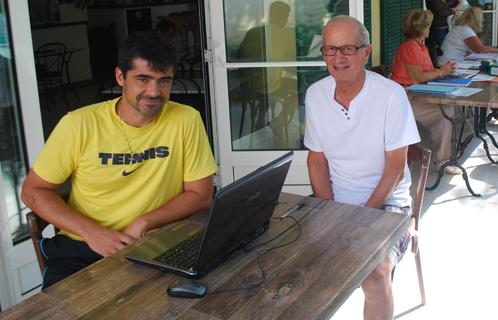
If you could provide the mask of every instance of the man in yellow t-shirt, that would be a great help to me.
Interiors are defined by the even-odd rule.
[[[175,50],[165,38],[154,32],[144,32],[129,36],[119,54],[115,77],[123,92],[120,98],[96,104],[68,113],[55,128],[37,159],[24,184],[22,194],[23,201],[43,218],[61,229],[61,233],[50,239],[43,239],[40,245],[47,261],[43,284],[45,288],[80,269],[133,243],[148,231],[188,216],[197,211],[208,207],[212,199],[213,181],[212,176],[217,169],[199,113],[190,107],[169,101],[176,61]],[[71,193],[67,203],[58,195],[57,188],[71,176]]]

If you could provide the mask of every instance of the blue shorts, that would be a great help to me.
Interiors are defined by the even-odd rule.
[[[411,239],[410,229],[408,228],[389,251],[388,255],[390,259],[393,266],[400,262],[404,255],[407,249]],[[409,215],[411,215],[411,207],[399,207],[391,205],[385,205],[382,210],[389,211]]]

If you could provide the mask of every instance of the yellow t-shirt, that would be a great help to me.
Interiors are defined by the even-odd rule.
[[[118,98],[79,109],[64,116],[51,134],[33,167],[35,173],[48,182],[60,184],[72,176],[71,192],[68,203],[70,207],[95,221],[101,225],[116,230],[122,230],[138,216],[161,206],[183,192],[183,183],[204,178],[215,173],[217,169],[199,113],[193,108],[174,102],[167,102],[156,119],[145,127],[139,128],[127,125],[116,113],[115,108]],[[72,238],[82,240],[75,235],[61,231]]]

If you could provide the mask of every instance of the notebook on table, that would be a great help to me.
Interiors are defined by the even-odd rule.
[[[190,278],[199,278],[223,262],[236,250],[244,246],[264,233],[269,228],[269,220],[272,215],[276,205],[293,157],[293,152],[291,151],[218,191],[209,210],[209,218],[206,224],[190,221],[182,221],[169,228],[160,231],[145,241],[132,247],[125,256],[128,260],[148,266]]]
[[[423,84],[414,84],[406,88],[407,90],[415,92],[439,94],[448,95],[455,91],[458,87],[446,86],[435,85]]]
[[[472,79],[464,78],[452,77],[448,77],[446,78],[429,81],[426,83],[429,85],[437,85],[456,86],[468,86],[472,81]]]

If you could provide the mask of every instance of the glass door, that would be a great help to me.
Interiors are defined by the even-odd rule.
[[[0,0],[0,178],[0,303],[4,309],[20,301],[24,298],[32,294],[40,282],[40,276],[32,244],[27,229],[25,216],[27,209],[20,199],[20,190],[30,164],[43,144],[43,136],[36,84],[36,79],[30,33],[27,0]]]
[[[362,20],[363,1],[331,0],[259,0],[255,1],[227,0],[210,1],[208,16],[210,20],[208,33],[212,52],[213,98],[214,113],[221,181],[223,186],[239,178],[288,150],[295,150],[295,159],[286,182],[285,191],[308,194],[310,190],[306,166],[306,152],[303,144],[304,124],[304,96],[309,85],[328,74],[320,52],[322,27],[331,17],[342,14],[352,15]]]
[[[9,40],[9,32],[5,12],[5,6],[4,1],[0,1],[0,173],[3,195],[6,205],[7,216],[9,227],[14,242],[22,241],[26,236],[27,232],[26,222],[22,213],[25,208],[20,199],[20,189],[27,170],[27,164],[23,139],[22,128],[22,124],[17,92],[11,44]]]

